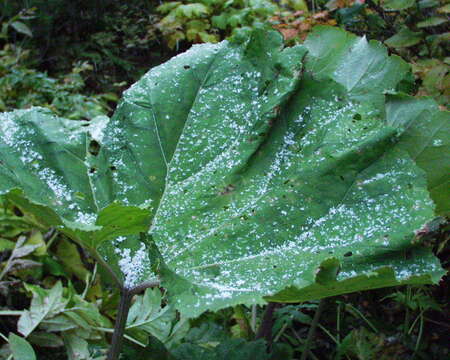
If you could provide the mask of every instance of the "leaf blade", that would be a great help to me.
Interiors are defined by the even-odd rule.
[[[23,338],[12,333],[11,332],[8,338],[13,357],[16,360],[36,360],[36,355],[31,345]]]

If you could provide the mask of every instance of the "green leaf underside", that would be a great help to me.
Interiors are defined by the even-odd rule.
[[[283,49],[280,34],[257,29],[241,40],[193,46],[189,51],[153,69],[125,93],[123,100],[109,123],[103,119],[88,123],[58,119],[38,109],[2,114],[0,120],[0,190],[26,210],[31,211],[44,223],[55,226],[101,256],[129,288],[152,276],[151,266],[158,271],[176,307],[189,317],[239,303],[260,303],[267,299],[290,301],[304,300],[369,288],[412,282],[435,281],[443,274],[438,262],[427,250],[412,247],[413,233],[434,217],[434,207],[426,187],[444,184],[445,178],[436,179],[427,163],[429,155],[428,139],[437,140],[435,128],[443,128],[448,114],[438,113],[432,101],[421,101],[421,111],[433,113],[433,124],[423,132],[410,132],[428,119],[412,112],[395,110],[404,104],[392,98],[385,106],[385,92],[392,92],[410,69],[399,57],[389,57],[381,45],[333,28],[318,27],[302,46]],[[147,231],[151,221],[149,241],[144,243],[138,239],[138,232]],[[415,158],[414,152],[417,142],[427,149]],[[408,99],[415,105],[422,100]]]

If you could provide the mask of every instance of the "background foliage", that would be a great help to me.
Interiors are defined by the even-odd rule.
[[[334,25],[385,43],[394,52],[413,64],[413,72],[405,90],[417,95],[432,95],[446,109],[449,96],[449,61],[448,2],[435,0],[391,0],[271,1],[267,0],[131,1],[4,0],[0,4],[0,111],[37,105],[50,108],[58,115],[75,119],[91,119],[98,115],[111,113],[122,91],[151,67],[188,48],[191,43],[220,41],[234,32],[261,22],[270,22],[291,44],[300,43],[315,24]],[[3,204],[0,216],[0,328],[1,338],[0,359],[10,358],[11,354],[18,359],[103,359],[107,347],[119,295],[91,257],[64,236],[49,232],[32,217],[7,204]],[[311,357],[323,359],[442,359],[448,357],[449,281],[445,276],[438,286],[413,286],[362,292],[328,299],[315,338]],[[251,359],[256,353],[261,359],[299,359],[317,303],[281,305],[276,309],[269,344],[254,340],[254,334],[262,318],[263,308],[252,309],[241,306],[203,315],[197,319],[188,321],[167,306],[164,292],[156,288],[136,297],[127,324],[126,358],[165,359]],[[440,258],[445,269],[449,268],[449,226],[445,219],[437,219],[422,236]],[[267,344],[272,353],[265,353]]]

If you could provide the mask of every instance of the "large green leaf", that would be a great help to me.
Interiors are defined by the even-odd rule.
[[[102,167],[96,168],[96,164],[90,164],[90,159],[95,156],[102,129],[106,126],[108,119],[101,118],[89,123],[58,118],[41,108],[34,108],[30,110],[23,110],[2,114],[0,120],[1,139],[0,143],[1,159],[0,167],[1,189],[9,191],[8,198],[19,206],[35,215],[42,224],[56,227],[92,251],[94,255],[102,242],[116,238],[120,240],[124,236],[148,230],[150,221],[147,204],[136,203],[140,206],[125,206],[126,202],[120,194],[114,194],[111,189],[114,178],[105,179],[101,187],[97,188],[92,176],[97,172],[104,171]],[[130,237],[128,242],[139,248],[139,239]],[[122,200],[122,204],[113,201],[116,199]]]
[[[405,129],[398,146],[407,151],[420,167],[426,172],[428,183],[428,188],[432,198],[436,204],[436,213],[443,216],[450,214],[450,124],[448,112],[440,111],[436,102],[429,98],[417,99],[407,96],[396,95],[398,96],[390,96],[386,104],[386,111],[387,123],[396,127],[400,126]]]
[[[391,110],[386,118],[386,93],[393,93],[410,69],[399,57],[389,57],[383,46],[334,28],[318,27],[303,45],[283,49],[281,34],[263,29],[241,34],[231,42],[199,45],[152,70],[126,92],[111,120],[101,118],[89,123],[56,118],[39,109],[3,114],[0,119],[1,137],[0,192],[45,223],[56,227],[86,247],[113,271],[125,287],[133,287],[157,273],[169,293],[171,302],[188,316],[240,303],[261,303],[265,301],[299,301],[359,290],[400,284],[437,281],[443,273],[438,262],[429,251],[413,243],[413,233],[434,217],[434,205],[429,196],[424,164],[410,151],[415,142],[423,144],[432,130],[429,125],[412,140],[406,118],[396,121]],[[138,237],[139,232],[148,232],[148,237]]]

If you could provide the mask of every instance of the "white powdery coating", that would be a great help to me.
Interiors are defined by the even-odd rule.
[[[100,115],[91,120],[89,127],[89,131],[93,139],[101,143],[103,139],[104,135],[104,131],[110,119],[106,116]]]
[[[151,264],[148,254],[147,250],[144,244],[141,244],[141,246],[132,256],[131,249],[116,249],[115,251],[121,258],[118,263],[119,266],[125,278],[124,281],[124,285],[129,288],[134,286],[140,282],[146,271],[150,268]]]
[[[83,224],[84,225],[94,225],[96,222],[97,218],[97,214],[84,213],[80,211],[78,211],[76,216],[75,221]]]
[[[38,175],[41,180],[46,183],[56,196],[58,200],[58,205],[62,205],[61,199],[63,199],[70,202],[72,198],[70,190],[64,183],[63,185],[62,179],[56,175],[55,171],[48,168],[44,168],[38,172]]]
[[[0,131],[1,129],[0,137],[1,135],[3,141],[9,146],[14,146],[14,137],[16,133],[17,129],[11,113],[4,113],[2,117],[2,121],[0,121]]]
[[[52,203],[65,213],[66,209],[72,210],[69,216],[74,221],[82,225],[89,226],[94,225],[98,216],[92,213],[83,211],[82,207],[76,201],[76,196],[68,184],[65,178],[66,174],[59,174],[58,170],[45,166],[45,162],[52,159],[45,158],[40,152],[39,143],[30,140],[36,133],[33,127],[26,122],[21,122],[20,117],[25,115],[29,112],[35,111],[35,109],[28,110],[19,110],[14,113],[8,113],[2,114],[2,121],[0,121],[0,137],[13,151],[20,154],[19,159],[31,174],[38,178],[31,181],[35,182],[38,181],[43,183],[43,185],[48,187]],[[94,132],[96,137],[100,138],[102,130],[107,123],[108,117],[98,117],[94,122]],[[82,134],[79,130],[76,130],[68,137],[73,141]],[[55,117],[54,121],[59,121]],[[59,129],[62,133],[63,128]]]
[[[250,156],[255,139],[262,136],[263,126],[253,126],[270,120],[267,111],[269,98],[259,95],[256,86],[261,75],[257,71],[245,72],[231,70],[216,83],[212,81],[199,90],[168,168],[166,189],[151,229],[163,256],[178,274],[208,291],[194,306],[211,305],[216,301],[269,294],[280,290],[280,285],[308,286],[314,279],[311,274],[321,260],[331,256],[342,257],[350,248],[356,256],[370,253],[399,242],[401,238],[391,239],[384,236],[387,224],[405,235],[408,226],[413,226],[416,216],[423,216],[419,210],[428,206],[427,199],[418,200],[410,210],[413,193],[408,193],[406,183],[416,177],[402,161],[390,162],[388,167],[374,165],[374,171],[363,173],[364,167],[358,164],[358,176],[346,161],[356,153],[367,156],[367,167],[373,162],[363,145],[387,138],[375,111],[352,102],[345,103],[337,97],[333,100],[312,97],[301,114],[289,122],[283,132],[276,133],[269,144],[261,147],[261,153],[269,159],[265,163],[259,162],[258,153],[252,159],[254,167],[260,165],[257,172],[245,167]],[[323,177],[329,177],[330,188],[336,183],[336,197],[321,189]],[[337,168],[340,163],[345,165],[344,177],[332,176],[326,165]],[[352,277],[364,271],[357,269],[342,273]],[[408,270],[396,272],[400,278],[408,275]],[[231,61],[235,53],[231,50],[225,57]],[[210,78],[214,78],[216,69],[209,71]],[[242,101],[241,93],[247,96],[246,101]],[[222,196],[223,202],[215,201]],[[384,191],[374,191],[378,187]]]
[[[125,240],[127,239],[123,236],[120,236],[116,238],[115,241],[115,242],[120,243],[121,243]]]

